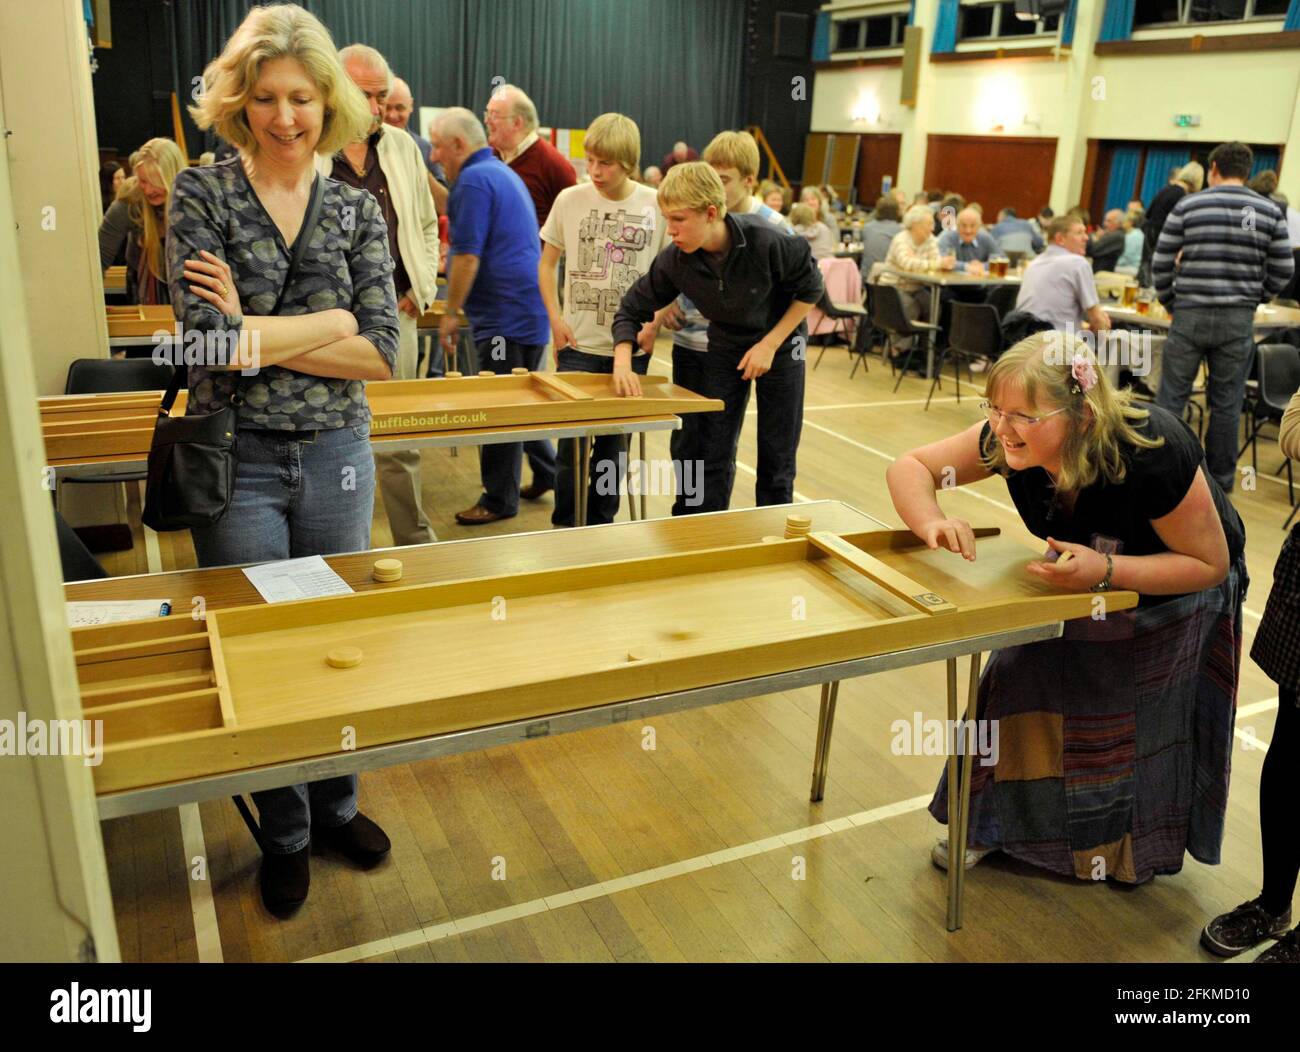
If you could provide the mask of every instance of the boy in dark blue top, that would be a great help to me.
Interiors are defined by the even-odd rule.
[[[446,312],[439,328],[444,349],[454,348],[459,326],[457,312],[463,309],[471,322],[479,366],[504,375],[521,366],[535,372],[539,367],[551,329],[538,284],[540,249],[534,205],[521,179],[491,153],[481,124],[467,109],[453,107],[440,113],[431,132],[434,151],[453,182],[448,205],[451,249]],[[553,489],[556,470],[555,452],[549,440],[522,443],[491,444],[481,448],[481,475],[484,491],[477,504],[455,516],[462,525],[485,524],[517,515],[522,454],[526,452],[533,469],[533,489]]]
[[[723,183],[710,165],[694,161],[673,166],[660,188],[658,198],[673,243],[656,257],[649,270],[624,296],[611,329],[615,343],[614,383],[619,394],[640,395],[640,382],[631,365],[633,344],[643,324],[683,293],[709,322],[700,394],[725,401],[723,412],[701,414],[704,490],[703,503],[692,512],[724,510],[729,506],[735,471],[735,458],[752,381],[758,381],[758,457],[755,502],[760,506],[792,502],[797,448],[801,429],[807,337],[804,318],[821,297],[823,284],[806,239],[792,238],[760,217],[727,215]],[[684,466],[676,465],[680,485]]]

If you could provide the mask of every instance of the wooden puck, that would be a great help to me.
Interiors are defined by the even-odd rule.
[[[362,660],[362,652],[358,647],[344,646],[333,649],[327,654],[326,661],[332,668],[343,669],[354,667],[360,664]]]
[[[374,564],[372,577],[377,581],[388,582],[399,580],[403,573],[403,566],[400,560],[391,558],[378,559]]]
[[[529,371],[528,368],[518,367],[511,370],[512,375],[528,375]]]
[[[447,371],[445,374],[445,378],[462,378],[464,374],[459,371]]]
[[[628,654],[628,660],[634,662],[652,660],[658,659],[661,655],[659,648],[651,645],[639,645],[631,649]]]
[[[1063,565],[1074,559],[1074,552],[1067,551],[1060,553],[1056,561],[1056,565]]]
[[[494,372],[490,370],[483,370],[478,373],[478,377],[490,377],[498,375]]]

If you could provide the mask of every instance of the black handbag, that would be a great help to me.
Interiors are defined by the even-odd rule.
[[[178,394],[183,373],[178,369],[163,396],[149,450],[145,501],[142,522],[157,532],[209,527],[220,521],[229,509],[235,485],[238,407],[242,401],[237,392],[226,407],[211,413],[172,417],[170,413]],[[284,284],[270,313],[275,314],[294,279],[316,225],[324,193],[323,180],[318,174],[314,181],[305,220],[294,245]]]

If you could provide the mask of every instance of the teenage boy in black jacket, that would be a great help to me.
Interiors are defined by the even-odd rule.
[[[657,196],[672,243],[654,259],[649,271],[625,293],[613,323],[615,390],[622,395],[640,396],[640,382],[630,363],[640,328],[683,293],[710,323],[700,394],[725,402],[723,412],[701,414],[701,441],[703,449],[703,502],[691,512],[727,510],[734,481],[736,453],[752,381],[758,381],[758,455],[755,503],[760,506],[792,502],[803,407],[807,338],[804,318],[821,297],[824,283],[805,239],[793,238],[759,217],[727,215],[723,184],[714,169],[701,161],[675,165],[664,178]],[[684,466],[676,465],[680,481]]]

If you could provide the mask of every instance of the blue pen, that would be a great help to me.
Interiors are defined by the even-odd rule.
[[[161,603],[159,614],[159,617],[165,617],[170,615],[171,611],[171,604],[165,601]]]

